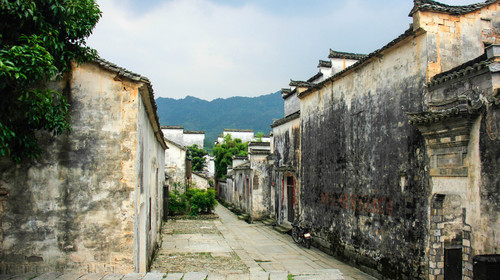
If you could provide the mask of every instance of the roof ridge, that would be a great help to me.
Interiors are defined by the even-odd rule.
[[[430,11],[443,12],[453,14],[463,14],[474,11],[496,2],[500,0],[486,0],[485,2],[459,6],[449,5],[441,3],[436,1],[430,0],[414,0],[414,6],[408,15],[411,16],[418,10]]]
[[[367,56],[366,54],[354,53],[347,52],[335,51],[330,48],[330,52],[328,58],[341,58],[350,59],[354,59],[358,60],[363,58]]]

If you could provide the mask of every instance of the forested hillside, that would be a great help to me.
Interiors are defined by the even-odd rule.
[[[229,128],[234,129],[252,129],[256,132],[262,132],[267,135],[270,132],[273,119],[277,119],[282,118],[284,113],[283,102],[280,92],[276,92],[271,94],[254,97],[233,97],[225,99],[216,99],[212,101],[203,100],[192,96],[188,96],[183,99],[160,98],[156,99],[160,121],[161,125],[179,125],[183,126],[185,130],[203,130],[206,132],[205,143],[206,148],[211,149],[218,135],[222,133],[223,129]]]

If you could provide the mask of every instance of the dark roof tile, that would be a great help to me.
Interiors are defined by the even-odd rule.
[[[443,4],[435,1],[427,0],[414,0],[414,6],[409,15],[411,16],[417,11],[431,11],[442,12],[456,15],[468,13],[482,8],[496,2],[500,0],[488,0],[482,3],[477,3],[468,5],[460,6],[455,6]]]
[[[329,58],[341,58],[358,60],[362,59],[367,56],[366,54],[362,54],[343,52],[335,51],[331,49],[330,48],[330,53],[328,57]]]

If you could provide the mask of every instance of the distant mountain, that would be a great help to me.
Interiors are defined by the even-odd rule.
[[[161,125],[178,125],[183,126],[185,130],[202,130],[206,133],[204,146],[210,150],[218,135],[222,133],[223,129],[252,129],[256,132],[262,132],[267,135],[270,132],[273,119],[279,119],[283,117],[284,111],[283,100],[279,91],[271,94],[254,97],[233,97],[225,99],[216,99],[212,101],[203,100],[192,96],[188,96],[183,99],[162,98],[162,97],[156,99],[159,117]]]

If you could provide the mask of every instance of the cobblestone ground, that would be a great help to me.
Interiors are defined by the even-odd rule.
[[[157,271],[162,273],[203,271],[223,273],[225,271],[231,272],[248,270],[248,268],[241,260],[236,253],[217,250],[213,247],[206,247],[208,252],[185,252],[179,248],[175,248],[175,243],[188,246],[189,240],[194,239],[202,239],[204,236],[212,238],[214,234],[222,238],[222,235],[215,225],[217,221],[213,219],[207,220],[196,220],[172,219],[163,225],[165,229],[162,236],[164,246],[159,251],[151,267],[151,271]],[[171,242],[168,240],[178,240],[179,242]],[[188,241],[187,243],[182,241]]]

